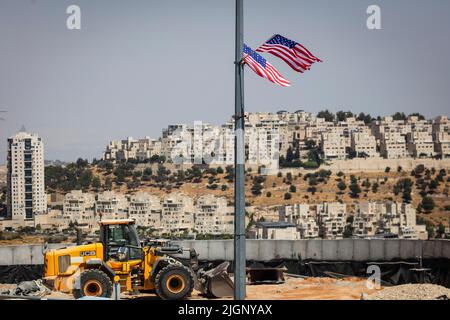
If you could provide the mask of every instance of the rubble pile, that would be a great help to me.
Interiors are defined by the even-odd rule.
[[[40,280],[26,281],[20,283],[16,286],[7,290],[0,290],[0,295],[21,296],[29,296],[42,297],[50,294],[52,292],[43,284],[42,280],[38,279]]]
[[[450,289],[446,288],[442,286],[431,284],[407,284],[403,285],[389,287],[385,287],[384,289],[377,292],[364,298],[368,300],[450,300]]]

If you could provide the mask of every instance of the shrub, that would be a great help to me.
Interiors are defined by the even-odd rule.
[[[430,196],[425,196],[422,200],[421,205],[422,209],[427,213],[431,212],[434,208],[435,207],[435,203],[433,199],[434,198],[428,197]]]
[[[337,185],[338,189],[342,192],[347,188],[347,186],[344,181],[340,181]]]

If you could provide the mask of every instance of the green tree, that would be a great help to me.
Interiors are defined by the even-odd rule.
[[[316,147],[316,142],[313,140],[308,139],[308,140],[305,141],[305,145],[306,149],[311,150],[311,149],[315,149]]]
[[[352,183],[349,188],[351,192],[350,193],[351,197],[354,198],[358,198],[360,193],[361,193],[361,189],[358,183]]]
[[[76,165],[81,168],[84,168],[88,166],[89,164],[88,160],[83,160],[82,158],[78,158],[76,162]]]
[[[372,191],[373,193],[377,193],[379,188],[379,185],[376,181],[372,186]]]
[[[435,204],[435,203],[432,197],[426,196],[422,199],[421,204],[422,209],[427,213],[429,213],[434,210]]]
[[[407,118],[405,114],[406,113],[400,112],[396,112],[396,113],[392,115],[393,120],[399,121],[400,120],[406,120]]]
[[[85,190],[89,188],[91,184],[93,177],[92,171],[89,169],[87,169],[83,171],[80,177],[80,178],[79,182],[81,187]]]
[[[336,117],[337,121],[345,121],[348,119],[346,118],[350,118],[354,117],[354,114],[352,112],[348,111],[339,111],[336,113]]]
[[[371,115],[370,114],[366,114],[362,112],[357,116],[356,120],[357,119],[359,121],[365,121],[363,122],[367,125],[371,123],[373,119]]]
[[[101,186],[101,181],[99,177],[97,176],[95,176],[92,180],[92,187],[96,189],[100,188]]]
[[[113,190],[112,189],[113,184],[112,183],[112,179],[109,177],[108,176],[105,180],[105,189],[109,191]]]
[[[347,224],[344,229],[343,236],[343,238],[351,238],[353,235],[353,229],[351,225],[352,224]]]
[[[436,231],[436,238],[442,238],[445,233],[445,227],[442,223],[441,221]]]
[[[425,120],[425,118],[422,114],[418,113],[413,113],[409,115],[409,117],[413,117],[414,116],[418,117],[419,120]]]
[[[342,180],[338,182],[337,186],[340,191],[341,195],[344,192],[347,187],[346,183]]]
[[[331,112],[328,110],[324,110],[319,112],[318,111],[317,117],[319,118],[323,118],[328,122],[333,122],[335,118],[335,115]]]
[[[144,169],[143,174],[143,175],[150,176],[153,174],[152,169],[149,167],[148,167]]]

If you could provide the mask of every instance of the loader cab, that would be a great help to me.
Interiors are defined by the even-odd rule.
[[[124,262],[132,260],[141,260],[143,257],[143,252],[135,225],[134,220],[130,219],[124,219],[120,220],[104,220],[100,222],[100,241],[102,242],[104,250],[104,261],[111,261]]]

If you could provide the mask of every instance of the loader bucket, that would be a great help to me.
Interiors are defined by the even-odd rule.
[[[227,272],[227,269],[229,265],[229,262],[224,262],[213,269],[206,271],[200,270],[197,275],[198,280],[198,284],[196,289],[206,296],[214,298],[229,297],[233,296],[234,292],[234,284]]]

